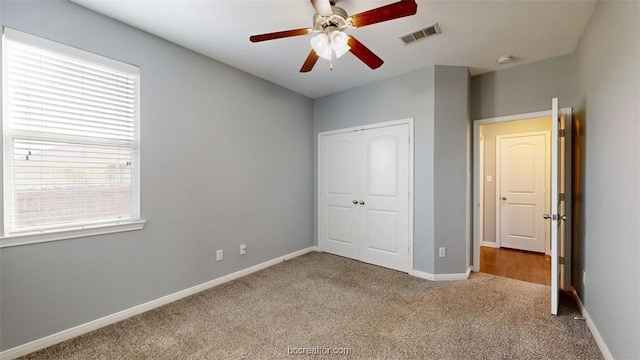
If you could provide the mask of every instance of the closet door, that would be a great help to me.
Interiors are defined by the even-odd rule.
[[[319,235],[318,246],[323,251],[402,271],[408,271],[409,257],[409,124],[390,126],[321,136],[319,152],[319,217],[318,221]]]
[[[351,258],[358,259],[358,232],[357,228],[359,207],[356,190],[358,186],[357,179],[358,172],[354,170],[357,164],[356,158],[357,139],[354,132],[323,136],[320,138],[319,159],[319,179],[318,183],[319,193],[318,199],[319,205],[318,221],[319,233],[318,244],[321,250],[330,253]]]
[[[370,263],[403,271],[408,271],[409,235],[409,124],[388,127],[361,131],[361,149],[363,153],[359,197],[364,202],[360,214],[361,237],[360,260]]]

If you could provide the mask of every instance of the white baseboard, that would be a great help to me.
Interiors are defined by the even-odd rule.
[[[480,246],[490,247],[493,248],[501,248],[499,247],[501,246],[494,242],[488,242],[482,241],[480,244]]]
[[[284,261],[318,250],[317,246],[312,246],[247,268],[195,286],[127,309],[59,332],[31,342],[0,352],[0,360],[10,360],[45,348],[117,322],[167,304],[205,290],[242,277],[277,264]]]
[[[586,323],[594,338],[605,360],[614,360],[614,358],[600,334],[595,324],[591,318],[588,312],[582,303],[580,298],[577,293],[575,289],[573,289],[573,293],[577,301],[577,303],[582,315],[586,320]]]
[[[432,274],[416,270],[411,270],[409,273],[410,275],[429,280],[434,281],[450,281],[467,280],[473,267],[469,266],[466,273],[442,274]]]

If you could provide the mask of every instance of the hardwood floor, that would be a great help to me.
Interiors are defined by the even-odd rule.
[[[544,254],[505,248],[495,248],[480,246],[480,272],[482,272],[544,285],[550,285],[551,272],[550,257]]]

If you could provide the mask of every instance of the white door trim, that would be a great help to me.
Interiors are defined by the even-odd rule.
[[[545,135],[545,203],[544,205],[545,213],[550,213],[550,205],[548,196],[550,189],[550,172],[551,160],[550,162],[551,131],[547,130],[529,132],[508,134],[496,135],[495,147],[496,149],[495,154],[496,158],[495,163],[495,178],[496,196],[500,192],[501,186],[501,153],[502,149],[500,140],[505,138],[522,137],[541,135]],[[499,248],[502,247],[501,242],[501,219],[500,206],[495,206],[496,216],[496,236],[495,247]],[[550,255],[550,248],[548,238],[551,235],[545,232],[545,255]]]
[[[524,120],[552,116],[552,110],[543,111],[519,114],[474,120],[473,125],[473,192],[474,196],[473,203],[473,264],[472,268],[474,272],[478,272],[480,268],[480,247],[478,230],[479,226],[478,216],[479,212],[479,183],[480,183],[478,167],[479,163],[479,130],[481,125],[504,122]],[[566,121],[565,125],[567,137],[567,144],[571,144],[570,140],[572,121],[572,108],[561,108],[560,113],[566,115]],[[566,190],[565,188],[567,199],[569,199],[571,194],[570,190],[571,182],[567,176]],[[571,271],[565,271],[565,285],[569,287],[570,282]],[[564,253],[565,261],[569,260],[570,252]],[[570,157],[568,157],[566,165],[569,170],[571,166],[570,161]],[[566,210],[570,220],[569,213],[571,209],[570,205]],[[570,241],[570,233],[566,238]],[[571,204],[568,200],[566,204]],[[566,173],[569,176],[570,172]]]
[[[409,182],[409,200],[408,219],[409,223],[408,240],[408,269],[405,270],[409,273],[414,270],[414,258],[413,254],[414,250],[414,164],[414,153],[415,149],[414,144],[414,118],[408,118],[396,120],[376,123],[359,126],[319,132],[317,136],[317,151],[318,161],[317,170],[318,178],[316,179],[319,183],[321,171],[320,167],[321,165],[320,157],[322,144],[321,139],[322,136],[356,131],[373,129],[399,125],[408,124],[409,128],[409,174],[408,178]],[[320,207],[320,201],[318,201],[318,218],[315,219],[319,222],[319,217],[322,210]],[[316,197],[320,200],[320,187],[318,186]],[[320,229],[318,228],[317,238],[320,239]]]
[[[409,125],[410,134],[413,138],[413,128],[414,118],[408,118],[402,119],[368,124],[346,128],[324,131],[318,133],[318,140],[323,136],[342,133],[364,130],[386,127],[405,124]]]
[[[484,156],[485,152],[484,143],[484,138],[482,134],[478,134],[479,136],[479,165],[478,169],[479,173],[479,178],[480,180],[478,185],[479,189],[478,204],[478,208],[482,209],[484,205],[485,178],[484,167]],[[478,228],[478,241],[481,246],[484,245],[484,218],[483,211],[479,211]]]

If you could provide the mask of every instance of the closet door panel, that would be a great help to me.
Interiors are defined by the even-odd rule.
[[[319,205],[319,246],[323,251],[356,259],[358,255],[357,225],[358,221],[358,205],[353,203],[356,198],[356,189],[358,185],[356,180],[357,174],[353,169],[357,164],[356,159],[357,139],[348,133],[321,136],[320,153]]]
[[[367,262],[404,271],[408,271],[408,233],[409,221],[408,217],[409,195],[409,126],[405,124],[363,131],[361,137],[363,156],[361,176],[361,189],[364,202],[360,226],[362,227],[361,259]]]

